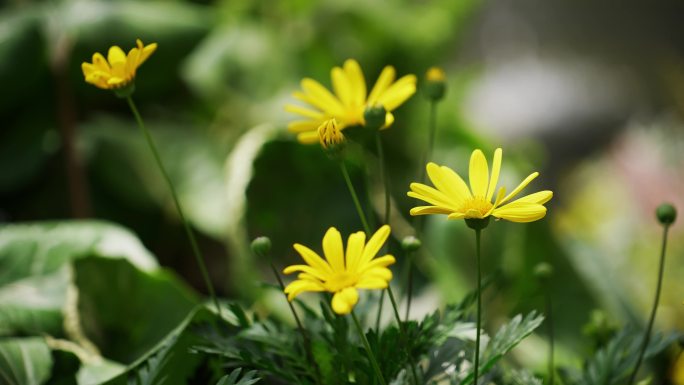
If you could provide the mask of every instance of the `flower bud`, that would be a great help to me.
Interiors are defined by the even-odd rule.
[[[411,252],[418,250],[422,245],[422,243],[419,239],[414,236],[408,236],[402,239],[401,245],[404,251]]]
[[[657,207],[656,212],[656,216],[659,222],[664,225],[670,225],[675,222],[677,213],[675,208],[672,204],[664,203]]]
[[[318,135],[320,144],[323,149],[330,158],[337,159],[340,155],[345,146],[346,139],[339,128],[336,121],[333,117],[320,125],[318,129]]]
[[[271,241],[269,237],[261,236],[254,239],[251,244],[251,249],[254,254],[255,255],[260,258],[265,258],[270,255],[271,247]]]
[[[425,78],[425,82],[423,85],[423,90],[427,98],[432,101],[438,101],[444,98],[446,87],[446,77],[444,72],[441,68],[437,67],[430,67],[426,73]]]
[[[365,126],[374,129],[380,129],[385,125],[386,121],[386,117],[387,113],[384,107],[379,105],[380,106],[368,107],[364,112],[364,116]]]
[[[534,269],[534,275],[539,279],[544,280],[550,278],[553,274],[553,268],[550,264],[545,262],[540,262],[542,263],[537,264]]]

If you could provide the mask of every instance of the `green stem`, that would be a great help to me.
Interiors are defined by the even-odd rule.
[[[380,130],[376,134],[376,145],[378,154],[379,162],[380,174],[382,178],[385,192],[385,203],[384,224],[389,224],[390,216],[390,196],[389,179],[387,174],[384,153],[384,151],[380,134]]]
[[[411,251],[406,252],[408,266],[407,289],[407,303],[405,311],[405,322],[408,322],[409,318],[410,309],[412,300],[413,282],[413,252]]]
[[[364,228],[364,229],[368,236],[372,234],[369,226],[364,212],[357,195],[348,172],[346,166],[343,161],[339,161],[341,171],[348,189],[351,195],[358,214]]]
[[[475,229],[476,239],[476,253],[477,275],[477,304],[476,327],[476,338],[474,362],[474,385],[477,385],[479,374],[479,361],[480,339],[481,317],[481,245],[481,229]]]
[[[382,316],[384,301],[385,292],[384,290],[380,292],[379,302],[377,316],[376,314],[375,330],[379,332],[380,328],[381,314]]]
[[[417,374],[415,370],[415,366],[414,361],[409,348],[408,341],[408,337],[407,332],[405,326],[401,321],[399,314],[398,307],[392,290],[389,285],[386,289],[389,295],[390,301],[392,305],[395,318],[400,330],[401,336],[402,341],[406,350],[407,357],[409,358],[409,362],[414,382],[415,385],[418,385],[418,378]]]
[[[549,347],[548,367],[549,385],[554,385],[555,368],[554,361],[554,329],[551,297],[549,285],[547,283],[545,292],[547,321],[548,325],[548,330],[550,346]]]
[[[170,191],[176,208],[184,228],[186,234],[190,242],[192,250],[206,286],[217,310],[219,317],[221,317],[221,309],[219,305],[218,300],[211,282],[204,262],[204,258],[197,244],[195,237],[185,216],[173,185],[167,172],[164,167],[154,142],[149,132],[145,126],[132,98],[129,95],[126,99],[140,128],[144,135],[148,145],[154,157],[158,167]]]
[[[374,370],[377,378],[381,385],[386,385],[386,382],[382,374],[378,363],[370,347],[370,345],[357,318],[355,314],[352,309],[351,315],[355,325],[358,333],[363,343],[368,355],[369,359]]]
[[[654,301],[647,328],[643,340],[639,356],[636,364],[631,374],[628,384],[633,385],[640,366],[649,343],[651,331],[653,326],[659,301],[661,289],[664,270],[664,263],[666,251],[668,230],[669,230],[669,226],[667,223],[664,227],[661,251],[659,266],[659,270],[657,282],[657,286]]]
[[[311,345],[311,342],[296,311],[293,306],[292,302],[287,299],[287,294],[284,294],[289,307],[293,315],[299,331],[302,336],[304,342],[305,348],[306,353],[311,365],[314,367],[316,374],[316,384],[322,384],[321,379],[321,374],[318,366],[314,358]],[[277,280],[282,292],[285,293],[285,286],[272,261],[269,263],[273,273]]]

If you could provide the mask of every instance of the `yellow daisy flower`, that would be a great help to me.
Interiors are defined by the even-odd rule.
[[[329,228],[324,236],[322,244],[325,256],[325,260],[306,246],[296,243],[293,248],[301,255],[306,265],[292,265],[284,269],[285,274],[300,272],[296,280],[289,284],[284,290],[290,302],[302,292],[326,292],[334,293],[332,300],[332,310],[341,315],[350,313],[357,302],[359,297],[357,289],[385,289],[392,278],[392,273],[387,267],[395,262],[395,258],[391,255],[374,258],[390,235],[390,229],[389,225],[384,225],[365,243],[366,234],[361,231],[349,235],[345,254],[340,232],[333,227]]]
[[[365,125],[364,113],[367,108],[381,106],[387,111],[383,128],[389,127],[395,121],[392,112],[414,94],[416,90],[416,75],[406,75],[395,82],[396,72],[392,66],[385,66],[369,95],[363,73],[357,61],[352,59],[347,59],[342,67],[334,67],[331,71],[331,76],[334,94],[327,89],[317,81],[309,78],[304,78],[301,82],[302,91],[294,92],[294,97],[306,103],[308,107],[289,105],[285,107],[287,111],[301,116],[306,119],[292,122],[287,127],[292,132],[298,134],[298,140],[302,143],[309,144],[316,143],[318,139],[317,129],[324,121],[332,118],[336,119],[340,129],[350,126],[359,125]]]
[[[136,39],[137,46],[129,51],[127,56],[119,46],[113,46],[109,49],[107,60],[101,53],[95,53],[92,58],[92,63],[82,62],[82,69],[85,79],[85,81],[102,89],[120,89],[126,87],[134,81],[137,68],[157,49],[157,44],[154,43],[144,46],[141,40]]]
[[[552,191],[545,190],[528,195],[511,202],[510,201],[534,179],[538,176],[538,172],[532,173],[512,191],[507,196],[505,188],[501,187],[498,192],[494,201],[492,202],[500,173],[502,157],[502,151],[499,147],[494,153],[493,168],[490,176],[487,161],[482,151],[477,149],[471,154],[469,169],[469,188],[460,176],[448,167],[438,165],[434,163],[428,163],[426,169],[430,179],[436,188],[419,183],[411,183],[408,196],[422,200],[431,205],[415,207],[410,210],[410,215],[443,214],[448,215],[448,219],[484,219],[490,216],[515,222],[530,222],[538,220],[544,217],[547,210],[543,205],[551,199],[553,195]]]

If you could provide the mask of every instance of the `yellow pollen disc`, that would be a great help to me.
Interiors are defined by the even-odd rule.
[[[355,274],[351,274],[347,272],[338,272],[330,279],[324,283],[326,290],[333,292],[337,292],[345,288],[352,287],[358,282],[358,276]]]
[[[458,211],[465,213],[465,218],[478,218],[478,219],[482,218],[489,212],[492,207],[492,203],[486,200],[482,197],[473,197],[473,198],[466,200]]]

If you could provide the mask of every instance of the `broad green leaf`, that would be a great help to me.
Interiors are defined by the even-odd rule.
[[[99,221],[66,221],[62,222],[41,222],[0,226],[0,335],[48,333],[55,336],[63,335],[62,323],[67,291],[72,275],[69,264],[73,260],[91,255],[116,259],[126,259],[142,270],[150,270],[157,267],[157,263],[134,235],[119,226]]]
[[[53,363],[49,348],[43,338],[39,337],[32,337],[28,338],[12,338],[0,340],[0,383],[8,385],[35,385],[44,384],[49,378]]]
[[[92,257],[77,260],[74,265],[75,283],[79,290],[79,311],[85,333],[99,348],[104,356],[123,363],[130,363],[144,354],[180,323],[197,303],[196,295],[172,273],[165,270],[159,270],[148,272],[141,271],[127,261]]]

